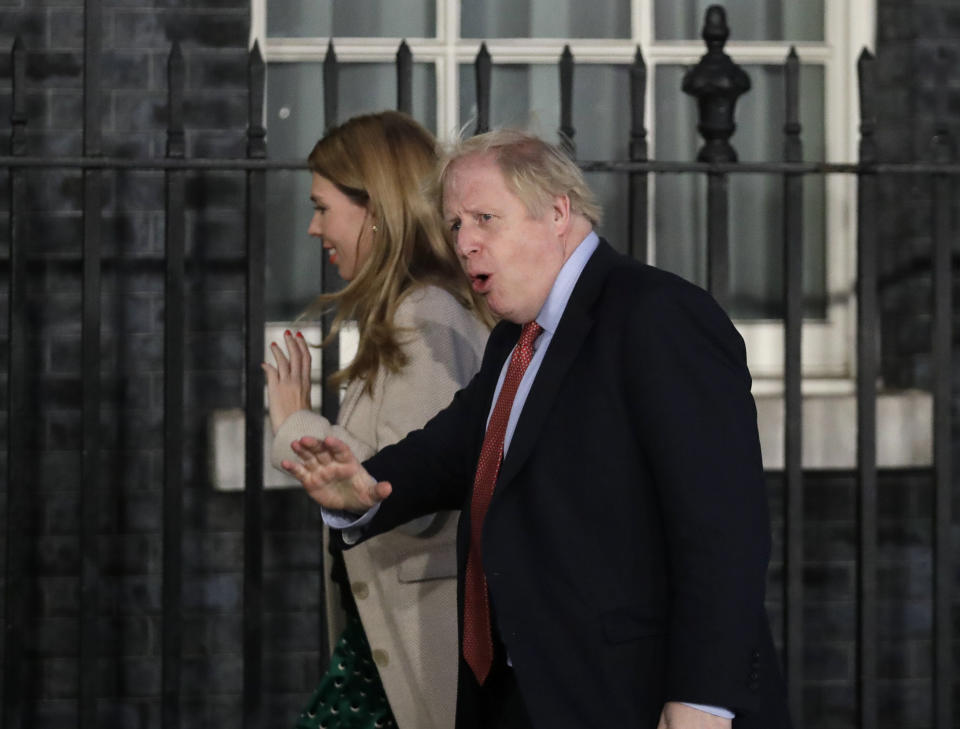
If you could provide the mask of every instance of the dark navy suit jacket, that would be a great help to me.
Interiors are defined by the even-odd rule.
[[[664,701],[674,700],[728,707],[736,713],[735,729],[782,729],[788,726],[783,683],[763,606],[770,545],[769,522],[756,419],[743,343],[729,319],[707,293],[675,276],[623,257],[602,240],[578,281],[529,394],[504,461],[484,525],[483,560],[497,625],[533,723],[542,729],[632,727],[654,729]],[[385,448],[364,465],[379,479],[390,481],[395,488],[366,530],[367,538],[415,517],[445,509],[463,509],[458,548],[461,610],[472,481],[498,376],[519,335],[520,326],[503,322],[492,331],[480,372],[443,412],[395,446]],[[461,658],[458,728],[472,726],[476,686]]]

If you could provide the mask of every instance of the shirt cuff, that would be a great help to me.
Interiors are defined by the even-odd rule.
[[[342,531],[342,537],[345,544],[353,545],[360,541],[364,528],[373,518],[379,509],[380,504],[378,502],[363,514],[359,515],[353,512],[344,510],[331,510],[321,506],[321,513],[324,523],[331,528]]]
[[[717,716],[724,718],[731,719],[735,717],[734,713],[726,709],[718,707],[687,702],[679,702],[690,707]]]

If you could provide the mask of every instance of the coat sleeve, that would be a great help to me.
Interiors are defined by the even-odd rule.
[[[493,389],[504,360],[515,342],[519,328],[501,324],[490,336],[479,372],[465,388],[456,393],[450,404],[418,430],[413,431],[397,444],[383,449],[363,464],[374,477],[391,482],[394,493],[382,502],[376,516],[366,529],[363,538],[374,536],[409,520],[432,512],[462,508],[470,491]]]
[[[668,699],[746,710],[754,709],[758,696],[751,689],[752,660],[765,639],[764,596],[770,546],[769,519],[755,411],[743,342],[730,321],[709,295],[689,285],[652,292],[627,317],[630,340],[644,345],[626,347],[628,379],[639,446],[652,470],[664,527],[670,600],[667,670]]]

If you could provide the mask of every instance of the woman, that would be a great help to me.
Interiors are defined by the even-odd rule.
[[[410,118],[394,111],[353,118],[321,138],[307,160],[313,173],[311,195],[315,210],[308,232],[319,239],[347,285],[339,292],[319,297],[313,309],[333,304],[337,307],[333,333],[347,320],[356,321],[359,332],[358,352],[349,366],[331,376],[334,383],[346,385],[337,425],[310,410],[310,352],[301,334],[284,333],[285,352],[276,342],[270,346],[277,365],[263,364],[275,437],[270,461],[279,469],[281,462],[297,460],[289,444],[305,435],[321,438],[335,434],[364,459],[422,425],[478,371],[491,318],[472,290],[426,191],[436,160],[436,143],[430,134]],[[343,553],[347,579],[341,584],[347,621],[334,609],[336,590],[328,590],[328,624],[337,643],[330,667],[297,726],[370,727],[398,726],[405,729],[454,727],[457,662],[455,516],[447,513],[416,521]],[[372,690],[378,672],[390,706]]]

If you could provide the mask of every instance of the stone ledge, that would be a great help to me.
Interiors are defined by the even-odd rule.
[[[877,465],[881,468],[906,468],[931,466],[932,462],[932,435],[933,399],[929,392],[914,390],[879,393],[877,401]],[[852,469],[856,467],[857,416],[855,395],[850,393],[805,394],[803,401],[802,460],[804,469]],[[784,407],[782,394],[756,394],[756,399],[762,453],[765,470],[782,470],[784,455]]]

